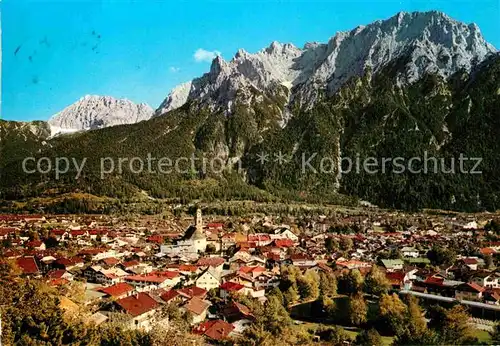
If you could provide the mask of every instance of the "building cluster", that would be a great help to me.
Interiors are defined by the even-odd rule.
[[[338,275],[357,269],[365,277],[376,264],[384,272],[393,289],[429,299],[451,299],[482,309],[500,310],[500,271],[495,271],[495,261],[500,245],[489,232],[483,229],[485,222],[455,219],[419,222],[396,229],[379,217],[375,218],[345,216],[330,223],[325,216],[314,220],[291,220],[287,224],[265,216],[258,220],[241,220],[236,228],[234,221],[204,222],[199,209],[192,224],[179,233],[179,228],[162,228],[149,221],[133,227],[97,217],[25,215],[0,215],[1,256],[16,263],[21,275],[40,279],[55,287],[80,286],[84,292],[80,302],[72,302],[70,296],[61,301],[65,308],[80,304],[88,310],[88,319],[97,324],[106,323],[120,316],[128,327],[149,330],[157,323],[169,324],[162,311],[171,304],[189,316],[193,332],[215,341],[240,335],[252,324],[254,317],[248,307],[233,299],[237,295],[244,295],[265,302],[266,292],[280,285],[280,272],[283,265],[294,265],[304,272],[312,270]],[[451,252],[452,248],[462,250],[453,253],[450,261],[439,261],[439,250]]]

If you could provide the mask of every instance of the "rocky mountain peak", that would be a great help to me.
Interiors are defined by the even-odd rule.
[[[136,104],[129,100],[125,99],[118,99],[108,96],[86,95],[76,102],[53,116],[48,122],[52,128],[53,135],[59,133],[95,129],[117,125],[134,123],[151,118],[153,110],[150,106],[144,103]]]
[[[285,44],[274,41],[266,48],[256,53],[251,54],[240,48],[232,60],[226,61],[220,56],[215,57],[209,73],[187,84],[174,88],[156,112],[158,116],[180,106],[189,100],[193,100],[212,109],[217,108],[229,111],[237,90],[244,90],[254,88],[264,93],[274,85],[281,84],[289,87],[293,92],[288,99],[306,107],[311,106],[324,91],[328,96],[336,92],[346,81],[355,76],[363,75],[368,68],[375,73],[389,64],[401,58],[406,62],[398,71],[398,83],[413,83],[426,73],[435,73],[447,77],[461,69],[469,70],[496,49],[484,40],[477,25],[461,23],[438,11],[429,12],[401,12],[386,20],[379,20],[367,25],[357,27],[350,31],[336,33],[326,44],[306,43],[302,50],[289,43]]]

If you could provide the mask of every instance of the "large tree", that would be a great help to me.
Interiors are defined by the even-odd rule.
[[[337,292],[337,282],[336,278],[333,274],[322,272],[320,272],[319,275],[320,281],[319,279],[319,284],[320,294],[326,296],[332,296],[336,294]]]
[[[379,296],[380,295],[388,292],[391,287],[391,285],[385,274],[377,265],[373,265],[370,271],[366,277],[364,283],[364,288],[366,293],[375,295]]]
[[[348,308],[347,315],[351,324],[358,326],[365,323],[367,319],[368,308],[364,298],[361,294],[359,294],[350,297],[348,304]]]
[[[358,334],[355,340],[355,345],[358,346],[380,346],[384,345],[382,338],[378,332],[374,329],[373,328],[371,329],[366,329],[362,331],[362,332]]]
[[[339,280],[338,285],[339,292],[350,295],[354,294],[358,294],[361,290],[363,286],[363,278],[359,270],[354,269],[346,273],[342,274]]]
[[[407,311],[407,307],[399,298],[397,294],[387,295],[389,294],[382,294],[379,300],[379,313],[380,323],[381,327],[385,329],[389,332],[395,334],[401,333],[404,327],[404,323]]]

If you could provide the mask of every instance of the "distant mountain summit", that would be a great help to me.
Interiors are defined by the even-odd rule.
[[[154,110],[148,105],[143,103],[136,104],[126,99],[118,99],[108,96],[104,96],[86,95],[76,102],[53,116],[48,122],[52,129],[52,134],[77,131],[103,128],[118,125],[136,123],[151,118]]]
[[[348,32],[339,32],[325,44],[308,43],[301,49],[289,44],[274,42],[268,47],[254,54],[248,53],[240,49],[231,61],[225,61],[219,55],[213,60],[210,71],[201,77],[174,88],[155,113],[160,115],[179,107],[188,101],[195,101],[212,109],[222,109],[227,112],[231,112],[236,102],[251,104],[257,91],[269,95],[286,97],[285,105],[297,104],[309,107],[323,95],[330,96],[352,77],[363,75],[368,69],[375,73],[392,63],[398,62],[397,75],[397,83],[411,83],[419,79],[426,73],[433,73],[448,77],[462,68],[468,72],[473,65],[483,60],[488,54],[496,51],[494,47],[484,40],[477,25],[461,23],[438,11],[409,13],[401,12],[386,20],[381,20],[365,26],[360,26]]]

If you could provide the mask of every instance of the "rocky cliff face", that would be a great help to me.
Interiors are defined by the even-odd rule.
[[[420,79],[426,73],[436,73],[446,78],[461,69],[470,70],[473,65],[479,63],[489,54],[497,50],[486,42],[475,24],[466,24],[456,21],[441,12],[432,12],[400,13],[386,20],[375,22],[366,26],[360,26],[348,32],[339,32],[325,44],[308,43],[301,49],[289,44],[274,42],[268,47],[253,55],[240,49],[231,61],[225,61],[219,56],[213,60],[210,71],[201,77],[174,88],[156,112],[157,116],[179,107],[188,101],[196,101],[212,110],[221,109],[230,114],[239,93],[252,94],[255,89],[264,93],[275,92],[277,85],[285,87],[288,91],[286,105],[293,103],[310,108],[322,95],[333,95],[346,81],[355,76],[360,76],[370,69],[374,74],[395,60],[400,60],[403,66],[399,66],[397,80],[399,84],[408,84]],[[253,100],[246,97],[244,103],[251,104]]]
[[[67,132],[95,129],[125,124],[130,124],[149,119],[153,113],[153,109],[148,105],[143,103],[136,104],[126,99],[117,99],[107,96],[99,96],[87,95],[55,115],[49,120],[52,130],[52,134]]]

